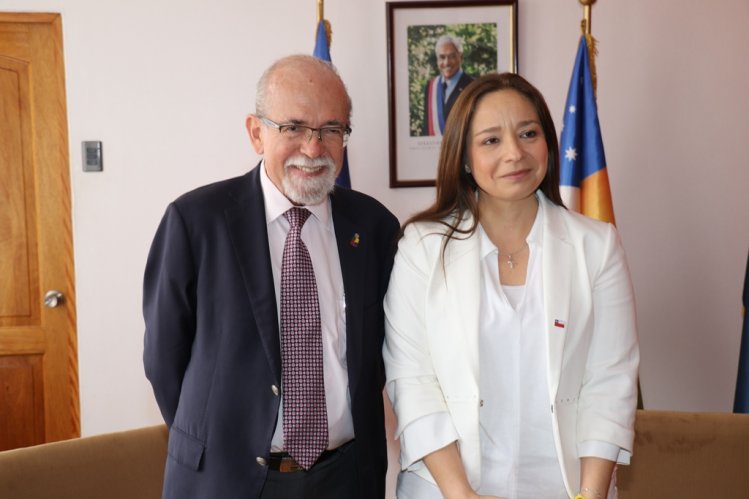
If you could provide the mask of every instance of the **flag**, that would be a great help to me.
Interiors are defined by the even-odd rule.
[[[740,350],[734,405],[734,413],[749,413],[749,319],[746,313],[749,302],[749,258],[748,256],[743,291],[743,326]]]
[[[332,63],[329,48],[330,42],[329,37],[330,27],[329,23],[324,19],[320,18],[317,28],[315,45],[313,55],[318,58]],[[344,148],[343,165],[339,174],[336,180],[336,185],[348,188],[351,187],[347,154],[347,147]]]
[[[595,91],[590,66],[588,42],[583,34],[580,42],[572,75],[564,115],[563,128],[560,141],[560,189],[564,203],[570,209],[600,220],[615,223],[613,207],[610,191],[605,158],[598,117]]]
[[[594,51],[592,36],[583,34],[580,41],[568,92],[560,141],[560,192],[564,203],[568,209],[579,212],[590,217],[615,224],[615,220],[597,109],[594,79],[595,71],[591,69]],[[637,408],[644,409],[639,378]]]

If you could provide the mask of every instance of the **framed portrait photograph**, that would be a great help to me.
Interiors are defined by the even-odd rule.
[[[469,0],[465,1],[414,1],[386,3],[388,48],[390,172],[390,187],[411,187],[434,186],[439,152],[444,124],[455,101],[464,87],[479,76],[491,72],[517,72],[517,0]]]

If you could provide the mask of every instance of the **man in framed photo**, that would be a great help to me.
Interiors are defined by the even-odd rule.
[[[429,80],[425,87],[424,116],[422,131],[422,136],[441,136],[444,128],[445,121],[455,101],[464,88],[474,79],[462,70],[463,52],[462,42],[456,37],[447,34],[439,37],[435,44],[435,54],[440,74]]]

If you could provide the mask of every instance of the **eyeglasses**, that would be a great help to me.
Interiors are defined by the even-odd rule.
[[[281,136],[285,139],[291,142],[300,142],[303,140],[308,143],[315,134],[318,140],[329,146],[346,146],[352,130],[349,126],[339,125],[332,125],[315,128],[304,125],[293,123],[285,123],[279,124],[265,117],[259,117],[263,123],[278,130]]]

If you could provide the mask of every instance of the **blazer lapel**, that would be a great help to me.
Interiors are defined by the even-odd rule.
[[[552,402],[555,398],[560,378],[565,341],[565,337],[568,332],[568,323],[571,293],[572,273],[575,264],[573,248],[568,241],[566,226],[557,207],[540,194],[538,199],[543,206],[544,212],[543,255],[543,277],[544,303],[546,314],[546,327],[549,349],[548,361],[549,379],[549,391]]]
[[[369,244],[369,235],[351,218],[351,210],[342,205],[342,200],[334,194],[331,197],[333,221],[342,275],[345,299],[346,341],[346,353],[349,377],[349,387],[351,395],[356,393],[359,375],[358,366],[362,365],[360,358],[363,352],[362,338],[364,310],[364,301],[363,290],[367,289],[369,276],[366,267],[367,256]]]
[[[274,284],[270,261],[270,255],[265,215],[264,200],[260,183],[261,166],[258,166],[245,175],[246,182],[241,184],[242,189],[229,195],[237,202],[225,210],[229,234],[234,247],[238,264],[246,289],[256,322],[257,331],[262,343],[267,358],[280,386],[281,379],[280,345],[277,308]]]
[[[440,278],[432,279],[427,300],[432,305],[430,309],[436,311],[435,315],[426,319],[432,323],[430,327],[438,332],[443,341],[434,342],[445,346],[449,351],[444,352],[447,357],[463,356],[463,361],[455,362],[455,365],[469,366],[471,370],[469,374],[477,389],[479,377],[479,313],[480,309],[481,275],[478,231],[469,237],[464,239],[453,239],[446,245],[444,269],[443,274],[441,258],[436,263],[435,274],[442,274]],[[468,228],[473,221],[467,220],[462,223],[463,228]]]

